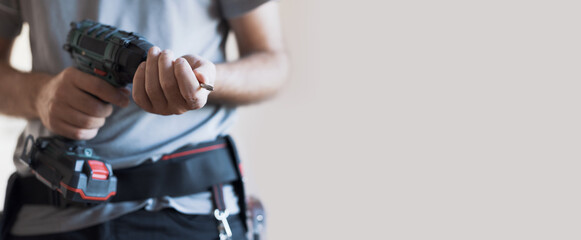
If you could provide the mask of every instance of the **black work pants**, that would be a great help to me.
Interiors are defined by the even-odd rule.
[[[151,212],[144,210],[137,211],[105,223],[95,226],[75,231],[70,232],[37,236],[30,236],[24,237],[10,236],[9,240],[99,240],[131,240],[135,239],[144,240],[155,240],[159,239],[166,240],[181,240],[185,239],[198,240],[214,240],[219,239],[217,223],[214,217],[209,215],[189,215],[180,213],[172,209],[165,209],[157,212]],[[233,240],[247,240],[242,221],[238,215],[234,215],[227,218],[233,233]]]

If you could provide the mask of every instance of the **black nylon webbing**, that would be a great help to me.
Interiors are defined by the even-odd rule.
[[[212,197],[215,210],[216,209],[223,212],[226,210],[225,202],[223,192],[223,186],[222,184],[212,185]]]
[[[165,156],[159,161],[154,163],[141,165],[133,168],[114,170],[114,174],[117,178],[117,193],[109,202],[116,202],[140,200],[154,197],[171,196],[176,197],[210,190],[212,186],[224,183],[230,183],[240,179],[236,164],[235,156],[231,153],[228,140],[221,139],[216,141],[193,147],[186,147]],[[56,192],[51,190],[34,177],[22,178],[24,188],[21,198],[23,204],[51,204],[55,205],[54,200],[46,196],[54,196]]]

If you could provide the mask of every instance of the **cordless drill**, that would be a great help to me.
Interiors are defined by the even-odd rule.
[[[107,201],[116,194],[117,179],[114,175],[110,164],[96,153],[82,141],[75,141],[61,137],[39,138],[35,140],[29,135],[20,159],[30,167],[35,177],[52,189],[60,193],[67,202],[98,203]],[[64,49],[70,53],[78,69],[98,77],[117,87],[123,87],[132,82],[135,73],[140,63],[146,60],[147,52],[153,45],[137,34],[123,31],[114,27],[94,22],[90,20],[82,20],[84,21],[71,23],[71,28]]]

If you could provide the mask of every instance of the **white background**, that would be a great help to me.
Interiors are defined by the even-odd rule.
[[[430,0],[390,1],[285,0],[281,5],[286,42],[292,58],[292,74],[285,89],[275,100],[243,109],[234,133],[247,166],[251,191],[260,195],[268,208],[269,235],[273,239],[580,239],[581,211],[579,148],[581,144],[579,104],[581,49],[579,2],[575,1],[492,0],[488,1]],[[7,179],[11,166],[11,150],[21,122],[3,119],[0,125],[2,162],[0,179]]]

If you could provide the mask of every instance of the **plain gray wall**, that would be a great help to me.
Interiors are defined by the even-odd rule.
[[[581,117],[580,112],[581,62],[580,5],[578,1],[523,1],[513,0],[471,1],[386,1],[288,0],[281,2],[286,39],[292,58],[292,75],[286,91],[273,101],[243,110],[237,130],[245,159],[251,162],[253,182],[270,209],[270,236],[275,239],[581,239],[580,175]]]
[[[579,104],[581,49],[579,1],[526,1],[522,0],[462,1],[391,1],[283,0],[281,6],[285,37],[292,61],[292,73],[286,88],[277,98],[262,104],[243,108],[234,134],[246,164],[250,191],[261,196],[268,209],[269,233],[270,239],[521,239],[580,239],[581,211],[579,148],[581,144]],[[2,169],[10,165],[11,159],[6,159]]]

